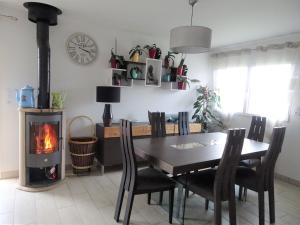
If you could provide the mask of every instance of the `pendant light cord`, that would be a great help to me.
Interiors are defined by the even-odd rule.
[[[191,27],[193,24],[193,17],[194,11],[193,13],[194,9],[194,5],[199,1],[197,0],[189,0],[189,3],[192,7],[191,18],[191,22],[190,20]]]

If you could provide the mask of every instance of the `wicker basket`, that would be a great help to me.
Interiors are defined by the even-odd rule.
[[[70,121],[69,126],[69,144],[72,162],[73,172],[77,174],[80,173],[90,171],[93,164],[95,152],[95,145],[98,139],[95,135],[95,131],[94,124],[92,120],[92,119],[87,116],[77,116]],[[72,137],[71,132],[71,126],[75,120],[80,119],[78,118],[83,118],[87,119],[91,122],[92,126],[92,135],[94,135],[95,136],[85,137]]]

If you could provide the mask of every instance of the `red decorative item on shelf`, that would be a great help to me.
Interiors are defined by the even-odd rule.
[[[110,61],[111,65],[111,68],[118,68],[118,61],[115,59],[111,59]]]
[[[178,89],[181,90],[186,90],[186,83],[185,82],[179,81],[178,84]]]
[[[178,67],[177,70],[177,75],[183,75],[183,67],[181,66],[182,67]]]
[[[150,48],[149,51],[149,58],[155,59],[156,57],[157,49],[155,48]]]

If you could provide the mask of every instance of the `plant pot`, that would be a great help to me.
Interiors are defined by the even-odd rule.
[[[157,51],[155,48],[151,48],[150,50],[149,48],[149,58],[155,59]]]
[[[110,60],[111,66],[111,68],[117,68],[118,67],[117,63],[118,65],[118,61],[116,59],[112,59]]]
[[[177,70],[177,75],[183,75],[183,67],[178,67]]]
[[[181,90],[186,90],[186,83],[182,82],[183,81],[179,81],[178,84],[178,89]]]
[[[140,60],[140,54],[137,52],[135,52],[131,58],[132,62],[139,62]]]

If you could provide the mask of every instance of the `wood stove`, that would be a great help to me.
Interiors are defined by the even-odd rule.
[[[19,178],[20,188],[29,191],[39,191],[47,189],[57,183],[65,177],[65,157],[63,139],[64,125],[63,111],[50,109],[50,54],[49,31],[49,26],[57,26],[57,16],[63,13],[61,10],[51,5],[35,2],[25,2],[24,7],[28,9],[28,19],[32,22],[36,24],[36,33],[38,52],[38,78],[39,83],[37,108],[19,109],[19,135],[20,139],[19,154],[20,159],[19,166]]]
[[[63,111],[47,109],[20,109],[19,115],[20,123],[20,144],[19,148],[20,152],[19,173],[19,182],[22,189],[30,191],[38,191],[49,188],[65,177],[65,167],[64,132],[65,128],[64,124]]]

